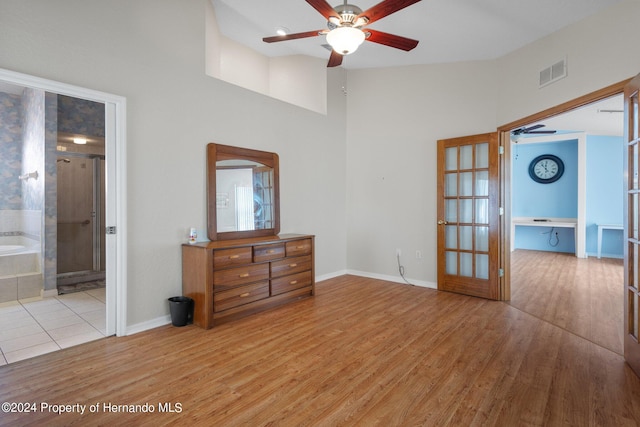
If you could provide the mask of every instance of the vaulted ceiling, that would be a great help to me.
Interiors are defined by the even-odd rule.
[[[354,54],[345,57],[342,66],[348,69],[384,67],[492,59],[500,57],[525,45],[616,4],[619,0],[423,0],[371,24],[372,29],[419,40],[418,47],[408,52],[366,41]],[[326,29],[326,19],[304,0],[211,0],[213,5],[220,29],[225,36],[249,47],[267,56],[278,56],[300,54],[328,59],[330,52],[324,47],[326,43],[325,36],[307,38],[267,44],[262,41],[262,37],[275,35],[277,29],[284,27],[292,33]],[[382,0],[349,0],[364,11]],[[329,0],[329,4],[334,7],[343,4],[340,0]]]

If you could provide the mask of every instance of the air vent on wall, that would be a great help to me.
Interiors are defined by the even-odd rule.
[[[567,76],[567,71],[566,58],[540,71],[539,76],[539,89]]]

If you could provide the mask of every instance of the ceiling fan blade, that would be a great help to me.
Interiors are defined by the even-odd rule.
[[[530,132],[537,129],[541,128],[545,126],[544,124],[539,124],[527,128],[523,128],[524,132]]]
[[[419,41],[400,36],[395,35],[379,31],[368,29],[364,29],[365,33],[370,33],[366,40],[399,49],[406,51],[410,51],[418,45]]]
[[[321,14],[322,14],[328,21],[330,17],[335,17],[340,19],[340,16],[326,0],[306,0],[308,4],[309,4]]]
[[[546,131],[532,131],[524,132],[527,134],[552,134],[556,133],[556,130],[548,130]]]
[[[383,18],[387,16],[422,0],[387,0],[381,2],[374,6],[366,10],[359,15],[358,14],[358,18],[363,17],[368,17],[368,24]]]
[[[299,33],[288,34],[280,36],[280,35],[268,37],[264,37],[262,41],[269,43],[284,41],[289,40],[304,38],[319,36],[319,35],[324,33],[325,30],[317,30],[315,31],[311,31]]]
[[[333,50],[331,50],[331,53],[327,67],[336,67],[341,65],[343,59],[343,55],[340,54]]]

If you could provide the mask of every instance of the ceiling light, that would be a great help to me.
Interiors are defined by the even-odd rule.
[[[289,29],[285,27],[278,27],[276,30],[276,34],[282,36],[284,36],[288,34],[289,33]]]
[[[73,138],[73,142],[76,144],[83,145],[87,143],[87,140],[84,138]]]
[[[359,46],[365,41],[365,33],[359,29],[347,26],[343,26],[334,29],[329,32],[326,37],[327,41],[337,53],[344,55],[350,54],[356,51]]]

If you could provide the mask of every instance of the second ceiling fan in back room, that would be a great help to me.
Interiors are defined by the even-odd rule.
[[[335,67],[342,64],[343,56],[353,53],[364,41],[368,41],[407,51],[411,50],[417,46],[418,41],[412,39],[367,28],[365,26],[420,1],[421,0],[385,0],[364,11],[355,5],[347,4],[346,0],[343,4],[333,8],[324,0],[305,0],[328,20],[326,29],[268,37],[263,38],[263,41],[269,43],[326,35],[327,41],[332,49],[327,67]]]

